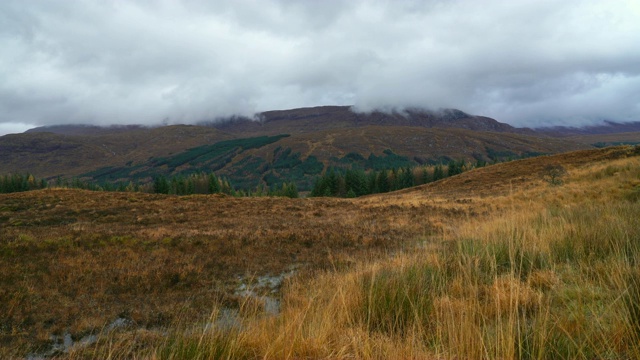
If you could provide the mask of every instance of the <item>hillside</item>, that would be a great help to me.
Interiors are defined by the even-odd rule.
[[[26,133],[0,137],[0,173],[31,173],[38,177],[78,177],[97,182],[148,182],[157,175],[171,176],[214,171],[243,189],[254,188],[259,184],[278,187],[283,182],[295,182],[301,190],[308,190],[315,177],[329,167],[372,169],[382,165],[394,167],[433,164],[463,159],[470,162],[481,160],[489,162],[589,148],[589,144],[537,135],[531,130],[517,129],[489,118],[469,115],[456,110],[433,112],[411,110],[400,113],[379,113],[361,114],[353,112],[347,107],[319,107],[261,113],[256,121],[240,118],[230,119],[205,126],[191,126],[179,125],[150,128],[127,126],[103,128],[91,126],[58,126],[34,129]]]
[[[153,157],[165,156],[207,143],[213,143],[233,137],[215,129],[182,125],[156,128],[144,128],[140,127],[126,128],[70,127],[52,128],[62,133],[31,131],[21,134],[13,134],[0,137],[0,151],[3,155],[0,161],[0,173],[31,173],[39,177],[78,176],[86,172],[106,166],[126,166],[135,162],[141,162]]]
[[[631,145],[640,144],[640,132],[626,132],[622,133],[613,133],[589,135],[574,135],[567,138],[572,141],[589,145],[600,147],[622,145]]]
[[[227,140],[210,145],[205,145],[162,157],[154,157],[149,160],[118,167],[106,167],[84,174],[98,180],[144,180],[152,176],[186,174],[201,171],[205,172],[214,170],[220,175],[228,178],[235,184],[254,189],[259,183],[277,187],[283,181],[295,181],[301,190],[308,190],[312,179],[330,166],[336,167],[370,169],[411,166],[422,164],[435,164],[455,159],[464,159],[471,162],[482,160],[489,162],[579,149],[585,146],[555,139],[544,139],[518,134],[504,134],[455,129],[368,126],[355,129],[333,130],[289,136],[264,136],[252,138]]]
[[[581,127],[573,127],[561,126],[537,128],[536,131],[543,134],[556,137],[584,136],[595,135],[603,135],[627,133],[640,131],[640,121],[621,123],[610,121],[605,121],[601,124]]]
[[[266,299],[239,291],[253,282],[255,294],[272,294],[279,289],[280,275],[294,271],[300,276],[296,283],[285,282],[282,298],[283,311],[300,311],[299,305],[310,311],[342,311],[322,307],[327,298],[342,299],[312,274],[321,269],[337,271],[329,281],[335,291],[359,279],[374,270],[356,270],[363,259],[385,259],[387,254],[418,247],[431,252],[462,238],[503,218],[524,219],[554,210],[559,217],[569,208],[586,209],[584,201],[595,204],[637,203],[639,185],[638,147],[617,147],[525,159],[478,169],[441,181],[408,190],[350,200],[330,199],[237,198],[201,195],[183,197],[137,193],[110,193],[55,189],[0,195],[0,266],[3,270],[0,286],[0,355],[45,351],[51,347],[50,335],[70,336],[76,341],[122,318],[128,324],[97,344],[99,349],[106,345],[116,358],[128,358],[168,346],[167,351],[179,351],[157,329],[207,318],[214,303],[227,308],[241,307],[250,313],[264,308]],[[343,315],[310,312],[307,317],[288,313],[281,324],[306,319],[312,322],[299,325],[315,329],[310,333],[278,334],[282,329],[262,316],[248,318],[268,323],[244,326],[247,338],[232,340],[258,354],[270,346],[285,346],[266,358],[343,357],[331,352],[329,339],[313,337],[330,330],[315,323],[325,317],[339,333],[358,330],[360,325],[343,323]],[[560,165],[567,170],[563,186],[551,186],[542,179],[547,165]],[[304,336],[289,356],[280,352],[289,346],[268,336]],[[634,218],[621,213],[606,216],[609,224]],[[102,350],[80,346],[74,352],[92,351],[94,356],[103,357]],[[365,331],[357,343],[366,346],[373,344]],[[323,291],[310,297],[321,303],[307,303],[308,289]],[[194,347],[203,351],[202,344],[221,345],[206,336],[206,342]],[[362,301],[356,289],[350,289],[353,301]],[[424,254],[420,259],[437,259],[437,252]],[[189,331],[173,340],[189,342]],[[389,342],[385,330],[375,335]],[[598,210],[598,216],[614,210]],[[447,288],[456,289],[455,280]],[[382,262],[376,268],[385,269]]]

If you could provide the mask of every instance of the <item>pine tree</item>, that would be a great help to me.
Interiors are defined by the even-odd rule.
[[[168,181],[164,176],[160,175],[154,179],[154,184],[153,191],[154,193],[165,194],[169,194],[170,190],[170,186]],[[107,190],[107,188],[105,185],[105,190]]]
[[[422,184],[425,184],[430,182],[431,180],[430,175],[426,168],[423,168],[422,175]]]
[[[338,176],[335,172],[333,168],[331,168],[328,175],[327,176],[327,186],[332,197],[333,196],[338,196],[339,192],[339,183]]]
[[[186,193],[187,195],[191,195],[195,193],[195,178],[193,175],[186,180]]]
[[[8,193],[8,187],[6,181],[6,176],[1,176],[0,179],[0,193]]]
[[[219,181],[215,175],[214,173],[211,173],[208,178],[208,190],[210,194],[215,194],[220,193],[221,190]]]
[[[299,196],[298,191],[296,186],[293,182],[289,184],[284,183],[283,186],[283,196],[291,198],[298,198]]]
[[[413,187],[415,184],[413,172],[411,168],[410,167],[406,167],[403,171],[401,178],[402,178],[402,188],[406,188]]]
[[[372,170],[369,174],[367,178],[367,193],[370,194],[374,194],[379,192],[379,188],[377,180],[378,180],[378,173]]]
[[[330,190],[328,187],[327,177],[326,174],[322,176],[318,178],[317,178],[315,183],[310,194],[310,196],[315,197],[327,196],[325,195],[328,191],[330,194]]]
[[[380,193],[385,193],[390,191],[390,189],[389,178],[386,170],[382,170],[378,175],[377,181],[378,189]]]
[[[227,179],[223,179],[222,181],[221,188],[221,192],[228,195],[232,195],[232,197],[235,193],[234,189],[231,186],[231,185]]]
[[[395,168],[393,168],[391,172],[391,175],[389,179],[391,186],[390,184],[390,189],[393,191],[398,190],[402,188],[402,181],[399,170]]]
[[[444,174],[444,170],[442,165],[440,164],[439,164],[434,167],[433,176],[433,181],[436,181],[441,179],[445,177]]]

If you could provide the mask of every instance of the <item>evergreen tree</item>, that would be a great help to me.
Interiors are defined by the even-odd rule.
[[[319,178],[317,178],[315,183],[310,194],[310,196],[315,197],[328,196],[325,194],[329,193],[328,197],[332,195],[330,195],[330,190],[328,184],[327,177],[327,173]]]
[[[361,170],[349,170],[345,175],[345,187],[347,190],[347,192],[352,189],[356,196],[356,197],[364,195],[368,193],[368,190],[366,174]]]
[[[124,183],[120,182],[119,184],[118,182],[117,191],[120,192],[125,192],[126,190],[126,185]]]
[[[445,177],[444,172],[443,166],[440,164],[439,164],[434,167],[433,176],[433,181],[436,181],[441,179]]]
[[[371,170],[367,178],[367,193],[370,194],[374,194],[380,192],[378,184],[378,172]]]
[[[330,167],[329,173],[327,176],[327,186],[332,197],[333,196],[338,196],[339,192],[339,188],[340,184],[339,183],[338,176],[332,167],[331,169]]]
[[[186,193],[187,195],[191,195],[195,193],[195,178],[196,177],[192,176],[187,179],[186,189]]]
[[[385,193],[390,191],[391,189],[387,172],[386,170],[381,170],[377,178],[377,183],[378,189],[380,193]]]
[[[164,176],[160,175],[154,179],[154,183],[153,190],[154,193],[165,194],[169,194],[170,190],[170,186],[168,181]],[[106,191],[106,187],[105,185],[105,189]]]
[[[208,190],[210,194],[215,194],[220,193],[221,190],[219,181],[215,175],[214,173],[211,173],[208,178]]]
[[[416,184],[415,183],[413,172],[411,168],[407,166],[403,171],[401,175],[401,180],[402,188],[407,188],[412,187]]]
[[[5,175],[0,178],[0,192],[3,193],[9,193],[11,192],[9,183],[7,180],[7,176]]]
[[[291,198],[298,198],[299,196],[298,191],[296,186],[293,182],[289,184],[285,183],[283,185],[282,196],[288,197]]]
[[[223,179],[221,183],[221,192],[228,195],[232,195],[232,197],[235,193],[234,189],[231,186],[228,180],[227,179]]]
[[[106,182],[105,182],[103,187],[104,189],[104,191],[114,191],[114,187],[113,184]],[[168,189],[168,185],[167,184],[167,189]],[[168,190],[167,191],[168,194]]]
[[[397,168],[393,168],[391,172],[391,177],[390,175],[389,181],[391,185],[390,187],[392,191],[398,190],[402,188],[402,180],[399,172]]]
[[[430,182],[431,181],[431,177],[429,173],[426,168],[423,168],[422,175],[422,184],[425,184]]]
[[[458,172],[457,168],[457,164],[453,160],[448,163],[446,174],[446,177],[449,177],[457,174]]]

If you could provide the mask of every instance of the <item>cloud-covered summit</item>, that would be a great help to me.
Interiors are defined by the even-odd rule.
[[[485,115],[518,126],[591,124],[603,120],[625,121],[640,120],[640,2],[632,0],[504,1],[296,1],[290,0],[186,1],[36,1],[4,0],[0,4],[0,134],[32,126],[64,123],[121,124],[189,123],[233,114],[250,115],[260,111],[322,105],[354,105],[359,111],[396,107],[458,108],[469,113]]]

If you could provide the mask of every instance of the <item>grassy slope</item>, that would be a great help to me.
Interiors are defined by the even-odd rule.
[[[576,142],[590,145],[598,143],[622,143],[626,142],[633,143],[640,143],[640,132],[627,132],[625,133],[606,134],[592,135],[578,135],[569,137],[568,139]]]
[[[0,307],[1,355],[24,353],[29,344],[45,344],[49,334],[67,330],[76,335],[94,332],[121,315],[146,328],[202,319],[215,305],[242,301],[228,294],[237,283],[236,275],[278,273],[293,265],[336,269],[318,277],[301,277],[283,290],[284,312],[276,317],[248,316],[246,326],[238,333],[178,331],[167,340],[156,332],[142,329],[111,334],[102,345],[79,351],[72,356],[104,357],[110,350],[122,357],[152,353],[162,357],[184,358],[187,350],[208,359],[215,352],[236,351],[230,357],[302,358],[517,357],[525,350],[534,357],[576,357],[638,356],[629,304],[634,304],[631,259],[637,259],[640,169],[637,157],[626,158],[630,147],[581,152],[519,161],[476,170],[430,185],[385,195],[351,200],[323,199],[238,199],[206,196],[178,197],[140,194],[107,194],[65,190],[54,190],[0,196],[0,265],[3,270]],[[545,165],[560,163],[569,170],[564,186],[550,187],[538,178]],[[418,241],[425,248],[372,263],[361,263],[366,254],[399,249]]]
[[[371,153],[380,154],[386,149],[391,149],[396,153],[410,158],[437,159],[444,157],[472,160],[474,154],[484,156],[487,161],[487,148],[499,151],[511,151],[518,154],[526,152],[553,153],[565,152],[585,148],[580,145],[566,140],[536,137],[517,134],[482,132],[452,128],[448,129],[436,128],[373,126],[323,131],[310,134],[293,135],[267,147],[255,150],[250,154],[268,159],[276,146],[290,148],[295,152],[300,152],[304,157],[313,155],[325,162],[332,157],[342,157],[351,152],[362,154],[365,158]]]
[[[177,125],[158,128],[140,128],[127,131],[104,132],[93,135],[64,135],[48,133],[31,133],[7,135],[0,138],[0,150],[4,156],[0,164],[0,173],[4,174],[14,172],[23,173],[28,172],[40,177],[60,175],[69,176],[76,176],[86,172],[107,166],[124,166],[129,162],[136,163],[145,161],[151,157],[165,156],[183,151],[190,148],[205,144],[209,144],[232,138],[232,136],[215,129],[195,126]]]
[[[231,147],[225,147],[221,142],[211,147],[216,154],[206,154],[201,158],[193,158],[190,150],[167,157],[170,163],[186,159],[182,166],[159,166],[157,159],[117,169],[109,169],[108,175],[121,179],[130,176],[146,179],[153,174],[216,170],[219,176],[228,177],[232,183],[245,188],[254,188],[264,180],[268,186],[274,186],[273,182],[296,182],[299,189],[308,190],[314,179],[322,170],[323,166],[363,166],[364,162],[345,157],[356,155],[361,159],[369,158],[370,153],[380,157],[389,148],[404,159],[386,167],[397,167],[426,162],[436,163],[441,161],[446,162],[450,159],[464,159],[473,163],[477,159],[491,160],[493,154],[500,154],[500,160],[529,154],[556,153],[585,147],[564,140],[540,138],[516,134],[503,134],[456,129],[432,129],[415,127],[365,126],[357,128],[327,130],[313,133],[288,136],[265,143],[259,146],[239,147],[240,139],[227,141]],[[88,173],[97,180],[102,180],[97,173]]]
[[[542,138],[518,134],[482,132],[453,128],[446,129],[399,126],[365,126],[354,128],[341,123],[321,124],[313,123],[310,132],[295,134],[269,146],[241,153],[224,168],[233,173],[233,167],[246,157],[252,155],[271,162],[276,147],[291,148],[294,153],[300,153],[303,160],[312,154],[327,165],[330,158],[343,156],[351,152],[357,152],[366,158],[371,153],[381,154],[385,149],[391,149],[395,152],[411,159],[418,158],[435,160],[445,157],[456,159],[463,158],[473,160],[474,155],[487,157],[487,147],[496,151],[509,151],[518,155],[525,152],[558,153],[588,147],[565,139]],[[97,132],[92,135],[65,135],[46,133],[32,133],[9,135],[0,138],[0,150],[5,156],[0,163],[0,173],[29,172],[39,177],[62,175],[75,176],[109,166],[114,166],[126,168],[130,165],[150,165],[146,161],[153,157],[165,157],[178,154],[188,149],[238,137],[247,138],[248,134],[229,134],[213,128],[194,126],[177,125],[158,128],[136,128],[129,131],[118,130]],[[290,134],[284,127],[278,134]],[[265,133],[255,133],[256,137]]]
[[[86,142],[81,139],[48,133],[35,133],[31,134],[13,134],[0,137],[0,153],[2,153],[2,161],[0,161],[0,174],[29,172],[38,176],[50,176],[67,172],[74,168],[80,171],[89,165],[94,166],[114,161],[114,154],[107,149],[103,148],[96,144]]]
[[[276,317],[247,317],[243,327],[236,332],[200,331],[193,336],[179,330],[153,354],[162,358],[178,358],[190,354],[205,358],[214,354],[223,358],[357,358],[361,359],[452,358],[535,358],[548,359],[571,358],[636,358],[640,357],[640,212],[640,161],[637,148],[634,157],[621,159],[616,151],[574,153],[537,161],[535,165],[560,163],[570,169],[561,187],[538,183],[525,187],[514,185],[496,188],[491,168],[467,176],[477,179],[476,186],[496,190],[479,196],[452,195],[452,185],[465,183],[464,178],[402,192],[386,197],[374,196],[359,200],[364,205],[397,208],[427,204],[473,204],[464,219],[443,224],[440,235],[427,237],[423,249],[400,254],[390,259],[360,264],[346,271],[330,272],[312,279],[294,282],[284,293],[284,312]],[[501,170],[505,181],[525,175],[518,170],[530,169],[533,164],[519,162]],[[474,214],[481,204],[493,209],[489,214]]]

